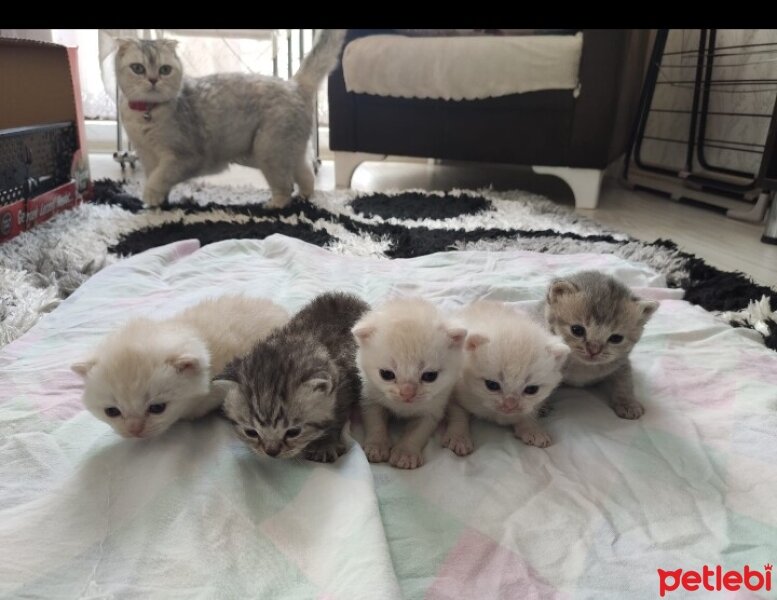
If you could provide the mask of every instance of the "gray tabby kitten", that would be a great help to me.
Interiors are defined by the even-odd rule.
[[[233,362],[213,385],[226,387],[224,411],[233,424],[240,438],[257,454],[285,458],[301,455],[308,459],[320,462],[333,462],[346,450],[341,436],[351,408],[358,402],[361,391],[361,382],[355,361],[356,345],[350,329],[370,307],[356,296],[340,293],[327,293],[319,296],[303,308],[283,327],[276,330],[244,357]]]
[[[253,74],[227,73],[195,78],[184,77],[182,64],[176,52],[176,42],[171,40],[120,40],[115,62],[118,83],[123,95],[119,106],[123,124],[138,154],[146,174],[143,201],[153,208],[162,203],[174,185],[193,177],[220,172],[232,162],[260,169],[269,183],[272,193],[271,207],[283,207],[289,202],[295,181],[302,197],[310,197],[314,188],[314,175],[306,151],[312,129],[314,101],[319,86],[336,64],[346,30],[323,30],[291,81]]]
[[[545,318],[552,333],[560,335],[572,350],[563,372],[563,384],[580,387],[602,382],[608,384],[609,404],[618,416],[625,419],[639,419],[644,413],[644,407],[634,396],[629,354],[642,335],[644,326],[660,305],[657,301],[641,300],[634,295],[629,288],[614,278],[596,271],[583,271],[569,277],[552,281],[548,290],[545,305]]]

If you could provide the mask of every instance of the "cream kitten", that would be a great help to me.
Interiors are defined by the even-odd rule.
[[[570,351],[569,347],[559,338],[550,334],[527,314],[500,302],[478,301],[463,309],[457,316],[457,321],[467,328],[464,365],[448,409],[448,425],[442,444],[461,456],[471,453],[474,447],[469,428],[470,414],[503,425],[511,425],[516,436],[526,444],[542,447],[551,445],[551,438],[536,420],[537,409],[562,380],[562,369]]]
[[[460,372],[463,342],[466,335],[466,329],[453,327],[440,314],[433,304],[418,298],[405,298],[390,301],[365,315],[352,329],[358,345],[357,361],[364,384],[364,392],[361,403],[365,431],[364,450],[370,462],[388,461],[393,466],[409,470],[423,465],[423,449],[442,418],[451,392]],[[389,413],[411,421],[400,440],[392,446],[387,427]]]
[[[580,387],[601,383],[606,384],[609,404],[618,416],[625,419],[639,419],[644,413],[644,407],[634,396],[630,358],[630,352],[641,337],[644,327],[659,306],[659,302],[637,298],[628,287],[611,276],[595,271],[583,271],[568,277],[553,280],[548,289],[545,305],[545,317],[551,332],[562,336],[572,350],[564,371],[563,382],[568,385]]]
[[[186,77],[173,40],[120,40],[115,59],[116,74],[122,96],[119,107],[123,124],[147,174],[142,198],[148,206],[157,207],[163,202],[173,186],[192,177],[223,171],[230,162],[261,169],[272,191],[271,206],[282,207],[288,204],[295,182],[302,197],[309,197],[314,191],[314,174],[306,152],[312,131],[315,98],[319,87],[337,63],[346,30],[322,30],[311,50],[292,79],[288,81],[256,74],[222,73],[196,78]]]
[[[159,321],[143,318],[135,318],[103,340],[90,358],[72,365],[71,369],[84,378],[83,403],[94,416],[108,423],[123,437],[148,438],[161,434],[180,419],[196,419],[218,408],[224,396],[211,388],[211,376],[220,372],[235,356],[242,356],[275,328],[284,324],[290,318],[286,311],[268,300],[243,296],[223,296],[204,301],[167,320]]]

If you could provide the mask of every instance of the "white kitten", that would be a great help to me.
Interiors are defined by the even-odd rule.
[[[196,419],[220,407],[222,396],[215,389],[211,391],[211,378],[220,372],[234,357],[243,355],[275,328],[284,324],[290,318],[286,310],[267,300],[242,296],[224,296],[204,301],[167,320],[157,321],[145,318],[136,318],[105,338],[97,347],[92,357],[71,366],[72,370],[83,377],[85,383],[83,402],[96,418],[107,422],[123,437],[149,438],[161,434],[180,419]]]
[[[561,381],[563,368],[571,349],[559,338],[549,333],[528,315],[503,303],[478,300],[458,313],[459,322],[467,328],[464,365],[448,409],[448,425],[442,444],[461,456],[471,453],[474,448],[469,428],[469,414],[504,425],[512,425],[516,436],[527,444],[542,447],[551,445],[551,438],[535,420],[536,410]]]
[[[364,451],[371,462],[389,461],[392,466],[410,469],[423,465],[423,449],[442,418],[451,392],[460,374],[465,329],[452,327],[440,314],[433,304],[417,297],[391,300],[381,307],[366,314],[352,329],[359,346],[357,360],[364,384],[364,394],[361,405],[365,430]],[[392,447],[387,427],[388,412],[405,419],[412,419],[400,440]]]

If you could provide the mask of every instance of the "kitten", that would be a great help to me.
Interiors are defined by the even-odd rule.
[[[552,333],[562,336],[572,350],[563,374],[563,383],[573,386],[581,387],[603,382],[608,386],[609,405],[619,417],[626,419],[639,419],[644,413],[644,407],[634,396],[629,354],[642,335],[643,329],[660,304],[656,301],[641,300],[634,295],[629,288],[614,278],[596,271],[584,271],[568,277],[551,281],[545,303],[545,318]]]
[[[227,73],[195,78],[185,78],[182,63],[176,52],[176,42],[171,40],[120,40],[115,59],[117,78],[123,97],[119,105],[122,122],[147,174],[142,200],[150,207],[157,207],[164,201],[173,186],[192,177],[220,172],[232,162],[260,169],[269,183],[272,193],[271,206],[282,207],[289,203],[295,181],[302,197],[310,197],[314,188],[314,175],[306,152],[312,130],[314,103],[319,86],[336,65],[346,30],[323,30],[291,81],[253,74]]]
[[[558,337],[550,334],[527,314],[500,302],[478,301],[468,306],[457,315],[459,321],[467,330],[464,364],[461,377],[457,383],[448,410],[448,425],[442,444],[461,456],[471,453],[474,448],[469,428],[470,414],[503,425],[512,425],[515,435],[528,445],[545,447],[551,444],[551,436],[536,422],[537,410],[561,381],[563,368],[571,349]]]
[[[218,408],[223,398],[210,385],[211,374],[219,372],[236,356],[246,353],[273,329],[285,323],[290,317],[284,309],[265,299],[231,295],[206,300],[167,320],[133,319],[103,340],[90,358],[72,365],[71,369],[85,379],[83,401],[87,409],[97,418],[108,423],[123,437],[148,438],[161,434],[180,419],[196,419]]]
[[[364,450],[369,462],[382,462],[388,460],[391,465],[399,468],[414,469],[423,465],[423,450],[444,414],[450,394],[460,372],[465,329],[454,327],[444,319],[433,304],[419,298],[403,298],[389,301],[380,308],[365,315],[352,330],[359,346],[357,359],[365,389],[361,407],[365,431]],[[392,447],[387,427],[389,413],[411,421],[400,440]]]
[[[260,343],[246,356],[230,365],[215,383],[226,389],[225,413],[233,423],[240,438],[257,454],[283,458],[301,456],[319,462],[332,462],[345,452],[343,433],[351,408],[358,400],[362,388],[355,362],[356,345],[349,330],[370,307],[356,296],[340,293],[326,293],[317,297],[296,314],[287,324]]]

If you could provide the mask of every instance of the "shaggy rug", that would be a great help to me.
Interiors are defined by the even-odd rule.
[[[62,214],[0,246],[0,346],[18,337],[99,269],[123,257],[179,240],[197,238],[203,245],[225,239],[262,238],[277,232],[346,254],[404,258],[442,251],[471,249],[488,250],[516,249],[552,253],[609,253],[646,264],[665,276],[670,286],[685,289],[685,299],[719,315],[734,326],[750,327],[762,333],[769,348],[777,349],[777,315],[772,309],[777,291],[755,284],[744,274],[723,272],[682,251],[672,241],[643,242],[607,228],[539,196],[524,192],[460,191],[445,193],[406,191],[387,194],[358,194],[349,191],[317,192],[313,201],[296,200],[284,209],[265,209],[270,192],[256,189],[198,184],[179,185],[161,210],[145,211],[139,198],[140,185],[104,180],[96,182],[96,199]]]

